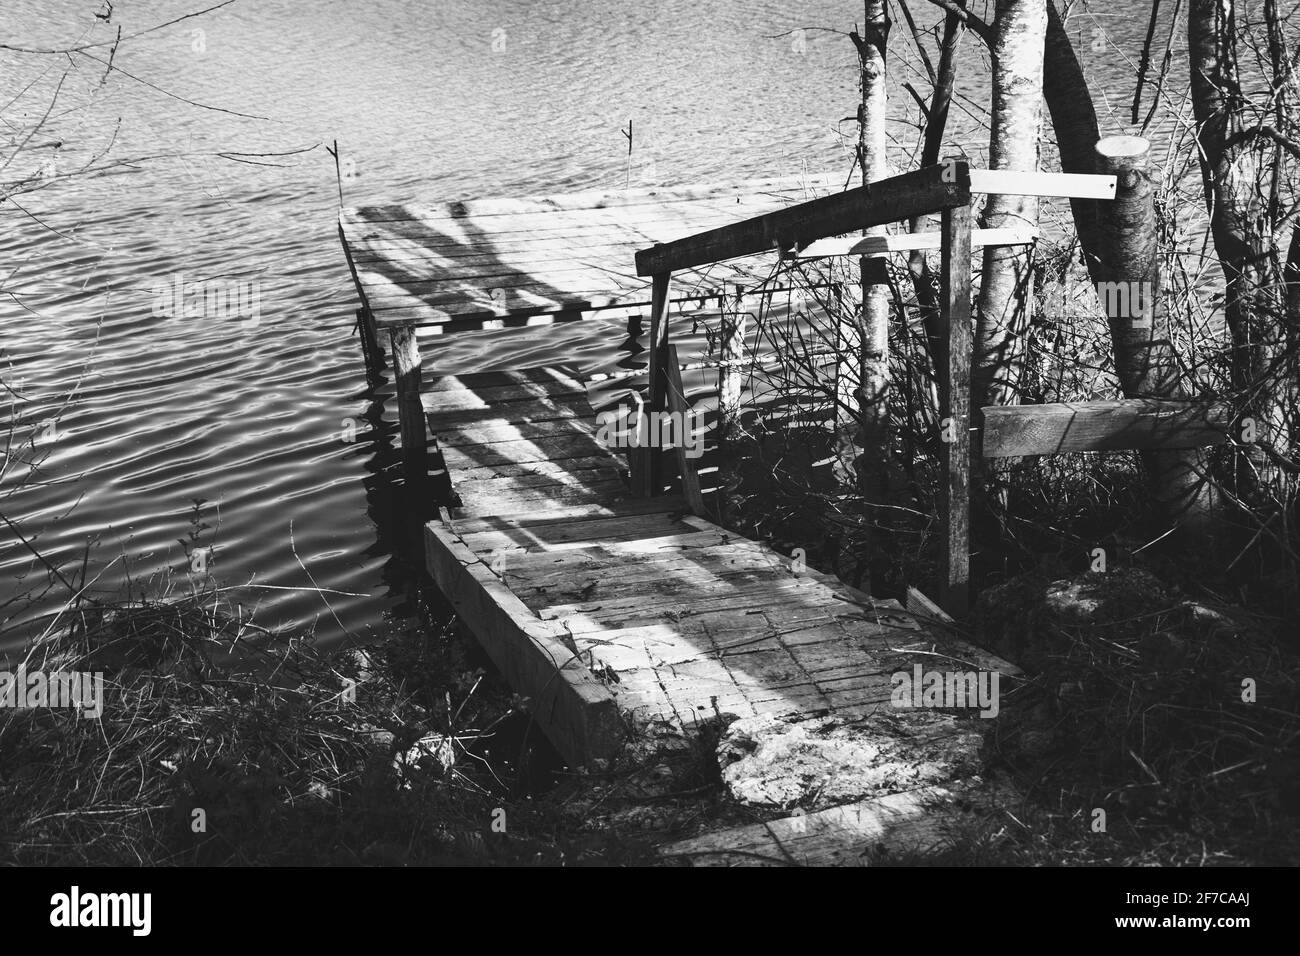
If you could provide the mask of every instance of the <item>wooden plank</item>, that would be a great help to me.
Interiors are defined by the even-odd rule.
[[[542,366],[520,369],[508,369],[460,373],[423,377],[420,390],[424,393],[468,390],[493,398],[508,398],[512,397],[506,390],[518,387],[539,386],[548,394],[554,391],[566,393],[584,391],[585,384],[575,369],[565,366]]]
[[[636,256],[637,275],[645,276],[674,271],[716,261],[805,245],[815,240],[930,213],[969,202],[969,167],[960,161],[950,168],[946,165],[933,166],[880,181],[640,251]]]
[[[587,394],[585,388],[565,389],[559,386],[549,387],[543,383],[493,388],[427,390],[421,387],[421,391],[431,412],[502,408],[505,415],[521,404],[530,402],[575,403],[587,404]]]
[[[604,686],[598,682],[565,643],[562,630],[537,620],[470,550],[438,522],[426,524],[426,563],[430,574],[513,688],[530,698],[530,711],[562,756],[575,767],[612,756],[623,736],[621,719],[613,699]]]
[[[1129,399],[1117,401],[990,407],[984,409],[984,457],[1006,457],[1044,455],[1073,452],[1137,449],[1189,449],[1227,442],[1233,419],[1233,410],[1228,406],[1191,402],[1149,399]]]
[[[549,618],[546,609],[575,605],[599,603],[605,606],[628,599],[644,601],[647,606],[656,603],[669,605],[679,611],[689,611],[695,601],[735,594],[749,594],[753,587],[779,587],[791,576],[765,562],[757,562],[760,566],[702,574],[694,562],[683,559],[667,563],[668,571],[651,562],[630,565],[619,574],[611,572],[589,576],[586,580],[561,582],[533,589],[521,583],[516,593],[528,606],[538,610],[543,618]],[[742,558],[734,558],[736,565],[746,563]]]
[[[760,610],[764,607],[786,603],[805,602],[824,605],[833,599],[825,586],[805,578],[793,576],[774,580],[767,578],[756,582],[736,583],[721,591],[700,596],[684,606],[677,594],[645,594],[635,597],[589,602],[578,602],[539,609],[538,616],[545,620],[562,620],[572,633],[609,628],[611,620],[619,627],[632,626],[632,622],[652,623],[664,620],[722,610],[745,609]]]
[[[970,192],[975,193],[1110,200],[1115,199],[1117,186],[1115,176],[1090,174],[1027,172],[1012,170],[986,170],[970,169]]]
[[[474,426],[505,426],[567,420],[586,423],[594,414],[588,405],[584,394],[581,398],[582,407],[548,399],[514,402],[501,405],[475,407],[472,393],[443,393],[449,395],[466,396],[450,404],[469,407],[447,409],[435,396],[422,396],[422,405],[428,417],[430,429],[435,433]]]
[[[940,249],[942,242],[942,232],[928,232],[870,236],[835,237],[816,241],[804,248],[787,252],[783,258],[807,259],[846,255],[876,257],[901,252]],[[1038,238],[1039,232],[1035,227],[1011,228],[973,229],[972,247],[1017,245],[1030,244]]]
[[[611,543],[607,546],[532,554],[518,552],[507,562],[504,574],[521,598],[526,590],[544,591],[551,596],[593,594],[576,600],[593,600],[608,594],[602,588],[607,584],[678,579],[696,584],[757,572],[788,573],[788,569],[775,556],[758,549],[737,549],[733,544],[718,544],[715,537],[712,544],[705,541],[675,547],[671,545],[644,546],[644,538],[629,542],[633,547],[624,550]]]
[[[594,430],[589,422],[578,419],[563,419],[554,421],[509,423],[490,423],[455,427],[439,431],[437,437],[440,446],[451,447],[544,438],[565,437],[569,438],[586,437],[591,443],[588,455],[598,454],[605,450],[594,439]]]
[[[620,473],[617,460],[608,456],[569,458],[561,461],[538,461],[481,466],[476,465],[458,467],[450,470],[454,481],[477,481],[489,479],[505,479],[535,476],[550,476],[557,478],[568,475],[581,482],[588,481],[597,476],[610,479],[620,479]]]
[[[532,512],[459,519],[454,521],[452,525],[457,534],[469,534],[506,528],[547,528],[559,525],[571,525],[577,522],[603,520],[609,518],[661,514],[680,515],[686,512],[685,502],[678,498],[666,496],[652,500],[633,498],[604,504],[603,511],[593,512],[576,509],[569,515],[542,515]]]
[[[570,436],[537,437],[455,445],[440,444],[441,453],[448,468],[452,470],[554,461],[562,461],[603,456],[609,454],[589,433],[576,431]]]
[[[732,201],[767,196],[775,200],[792,196],[797,197],[811,190],[836,188],[841,184],[835,175],[813,175],[804,176],[766,177],[726,182],[624,189],[598,189],[543,195],[479,198],[448,202],[371,205],[347,208],[339,215],[346,225],[389,220],[473,219],[496,215],[516,215],[523,211],[561,212],[575,210],[606,208],[622,210],[641,205],[660,207],[674,203],[696,203],[709,200]]]
[[[517,500],[501,502],[503,506],[512,507],[520,510],[510,513],[516,515],[525,514],[536,520],[569,520],[590,517],[608,517],[621,513],[629,503],[645,499],[607,497],[597,501],[585,501],[580,498],[554,501],[543,507],[538,507],[536,502],[531,500]],[[484,513],[471,514],[467,510],[457,514],[457,518],[483,517]]]
[[[527,306],[509,306],[467,303],[456,306],[430,306],[416,303],[415,299],[403,298],[404,305],[381,308],[371,306],[378,326],[410,322],[422,327],[444,326],[446,331],[523,327],[550,324],[554,322],[599,319],[612,315],[641,314],[651,303],[650,296],[639,291],[616,295],[604,294],[583,299],[552,300]],[[674,303],[701,302],[720,298],[727,282],[741,282],[753,285],[762,283],[762,295],[777,295],[791,291],[825,287],[828,283],[814,280],[784,280],[779,277],[767,282],[749,270],[718,273],[707,287],[677,288],[670,301]]]
[[[543,551],[523,557],[516,566],[517,570],[552,569],[556,571],[568,571],[613,568],[629,558],[638,561],[644,558],[652,560],[657,556],[689,556],[724,547],[735,547],[736,536],[726,531],[706,532],[694,531],[679,520],[672,523],[681,529],[672,533],[644,534],[632,540],[619,542],[589,539],[580,547],[558,552]]]
[[[935,854],[952,845],[978,827],[989,828],[1003,823],[999,807],[1011,805],[1010,795],[983,783],[978,777],[962,781],[921,787],[798,816],[715,831],[661,846],[659,853],[665,860],[702,866],[760,865],[783,866],[865,866],[884,858]]]
[[[969,205],[944,209],[942,217],[944,240],[941,256],[941,323],[947,343],[946,381],[940,397],[942,486],[939,512],[939,590],[941,607],[955,618],[966,614],[969,597],[969,531],[970,437],[969,407],[972,342],[970,245],[971,215]]]
[[[498,480],[456,483],[453,488],[461,503],[459,509],[462,514],[487,515],[517,512],[527,510],[554,512],[566,510],[576,505],[589,505],[602,508],[606,503],[616,501],[629,494],[621,480],[608,479],[582,484],[551,483],[521,487],[509,487],[521,478]]]
[[[675,345],[665,344],[665,362],[661,373],[665,377],[667,405],[670,412],[679,416],[683,433],[691,426],[690,406],[686,398],[679,367],[680,361]],[[687,444],[683,441],[676,445],[676,456],[683,495],[694,514],[704,517],[706,509],[695,459],[691,457]]]
[[[462,539],[475,553],[484,554],[497,550],[524,549],[531,553],[552,552],[557,549],[580,548],[594,543],[609,544],[668,536],[690,530],[670,513],[655,513],[647,515],[596,518],[526,526],[507,526],[495,529],[462,534]]]

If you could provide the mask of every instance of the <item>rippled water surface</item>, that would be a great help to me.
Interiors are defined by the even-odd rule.
[[[38,537],[41,553],[72,575],[88,542],[94,590],[111,591],[131,577],[187,567],[182,545],[198,498],[214,572],[223,583],[265,583],[258,614],[263,625],[316,622],[322,639],[364,635],[401,602],[386,573],[390,556],[372,476],[378,461],[369,395],[353,326],[356,298],[335,233],[339,188],[327,144],[339,143],[346,203],[404,202],[622,186],[848,170],[851,161],[834,130],[851,134],[856,88],[855,56],[848,38],[811,27],[852,28],[856,3],[616,2],[241,0],[212,12],[123,42],[102,85],[107,45],[60,57],[0,51],[0,100],[6,125],[4,179],[66,174],[89,162],[105,174],[65,180],[0,207],[0,337],[7,380],[23,395],[21,428],[44,427],[39,482],[1,500],[4,514]],[[6,0],[0,12],[0,43],[38,49],[81,46],[135,33],[201,8],[203,4],[118,1],[108,24],[94,18],[98,2]],[[458,370],[567,361],[597,372],[619,357],[620,328],[590,325],[450,338],[427,356],[441,370]],[[236,315],[161,315],[154,287],[231,278],[258,303],[256,323]],[[1144,6],[1129,0],[1075,26],[1097,87],[1132,94],[1120,56],[1088,52],[1096,23],[1136,56],[1145,17],[1119,14]],[[41,577],[28,549],[0,526],[0,601]],[[897,141],[912,143],[901,89]],[[637,140],[630,169],[622,129],[631,121]],[[972,78],[983,60],[969,37],[965,50]],[[978,79],[969,79],[971,111],[985,99]],[[958,109],[956,139],[975,121]],[[337,593],[327,599],[304,591],[312,582]],[[0,645],[19,639],[10,620]]]

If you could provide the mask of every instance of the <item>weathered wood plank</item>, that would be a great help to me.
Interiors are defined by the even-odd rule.
[[[591,456],[605,451],[595,440],[592,424],[578,419],[560,419],[555,421],[511,423],[492,423],[451,428],[438,431],[437,440],[441,447],[453,447],[471,445],[488,445],[493,443],[526,440],[537,438],[585,438],[590,442],[589,449],[584,456]]]
[[[551,483],[518,487],[501,487],[512,483],[511,479],[486,481],[453,483],[453,488],[461,502],[459,510],[462,514],[485,515],[520,512],[525,510],[555,512],[565,511],[575,505],[588,505],[603,508],[607,502],[616,501],[629,493],[620,479],[595,480],[584,484]]]
[[[1008,457],[1056,454],[1067,452],[1104,451],[1131,449],[1186,449],[1218,444],[1227,441],[1233,419],[1233,409],[1223,405],[1149,399],[1129,399],[1082,403],[1058,403],[984,408],[983,456],[988,457]]]
[[[662,514],[678,516],[686,512],[685,502],[678,498],[665,496],[654,500],[632,498],[604,503],[599,511],[588,511],[576,506],[571,514],[559,514],[543,515],[531,511],[525,512],[456,519],[452,525],[457,534],[469,534],[506,528],[551,528],[563,525],[568,526],[585,521],[605,520],[610,518]]]
[[[855,188],[640,251],[636,257],[637,275],[646,276],[764,252],[806,245],[815,240],[935,212],[956,205],[969,204],[969,167],[964,163],[955,163],[945,180],[945,166],[930,167]]]
[[[655,513],[641,516],[623,516],[523,526],[509,526],[498,529],[463,534],[462,539],[475,553],[484,554],[499,550],[523,550],[529,553],[542,553],[585,548],[593,544],[608,545],[670,536],[691,530],[669,513]]]
[[[583,391],[585,386],[575,370],[564,366],[545,366],[520,369],[500,370],[433,376],[425,376],[421,384],[422,393],[453,391],[472,391],[490,400],[499,399],[507,400],[514,397],[512,389],[540,386],[546,395],[555,392],[574,393]]]
[[[754,582],[738,584],[719,593],[700,595],[684,606],[678,595],[645,595],[608,601],[579,602],[538,609],[538,616],[545,620],[562,620],[571,632],[606,628],[612,620],[620,627],[731,609],[753,609],[758,605],[764,606],[804,600],[826,602],[825,587],[808,579],[792,576],[774,580],[767,578]]]
[[[465,389],[421,390],[428,412],[433,413],[494,409],[501,409],[503,415],[509,415],[522,405],[539,402],[581,407],[587,403],[586,389],[564,390],[559,388],[549,389],[541,383],[503,388],[475,390]]]
[[[688,561],[664,562],[670,566],[663,572],[650,562],[632,564],[622,573],[607,572],[581,581],[558,582],[544,587],[530,587],[523,583],[515,585],[516,592],[525,603],[539,612],[543,618],[550,618],[553,607],[588,606],[600,602],[602,610],[627,600],[642,600],[647,610],[657,604],[683,610],[686,601],[691,608],[699,601],[739,595],[744,599],[753,589],[768,586],[779,589],[790,575],[761,560],[756,567],[743,567],[755,563],[752,558],[736,557],[734,570],[721,570],[709,575],[702,574],[697,566]]]
[[[452,403],[450,408],[440,402],[438,395],[422,395],[422,404],[428,416],[431,430],[436,433],[455,428],[496,424],[507,426],[519,423],[533,423],[566,419],[586,421],[594,415],[587,405],[585,395],[581,396],[581,404],[546,398],[492,405],[476,405],[471,393],[449,392],[441,395],[468,396]]]
[[[581,481],[588,481],[597,476],[592,473],[601,473],[600,478],[619,479],[618,461],[610,456],[593,456],[559,460],[539,461],[482,466],[466,463],[451,470],[455,481],[476,481],[497,478],[501,479],[536,476],[558,476],[571,475]]]
[[[529,439],[500,440],[479,444],[469,443],[450,445],[440,441],[439,446],[448,467],[456,469],[553,461],[557,462],[606,456],[608,452],[587,433],[576,433],[570,436],[536,437]]]
[[[622,722],[613,699],[564,642],[562,630],[537,620],[476,556],[446,528],[434,521],[426,525],[426,563],[430,574],[513,687],[530,698],[530,709],[543,731],[569,763],[577,766],[610,756],[622,740]]]

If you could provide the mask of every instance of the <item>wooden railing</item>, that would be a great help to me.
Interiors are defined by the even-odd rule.
[[[972,230],[970,202],[973,192],[999,193],[1093,199],[1115,208],[1114,216],[1130,216],[1136,177],[1126,175],[1122,155],[1105,157],[1113,175],[1056,174],[971,170],[965,161],[953,160],[641,250],[634,256],[638,275],[653,277],[650,347],[650,377],[645,413],[683,408],[677,359],[669,335],[668,291],[673,271],[775,250],[785,258],[878,255],[939,247],[941,255],[940,344],[946,346],[939,370],[942,480],[939,513],[939,603],[948,614],[961,617],[969,606],[971,439],[974,432],[982,455],[989,458],[1103,450],[1191,448],[1225,441],[1232,414],[1222,407],[1158,399],[984,408],[973,422],[970,408],[972,343],[970,255],[974,245],[1016,245],[1032,242],[1037,232],[1027,229]],[[634,491],[654,496],[664,489],[661,451],[641,447],[631,459]],[[940,233],[841,238],[848,232],[936,213],[942,216]],[[699,514],[704,506],[693,464],[679,450],[679,468],[687,500]]]

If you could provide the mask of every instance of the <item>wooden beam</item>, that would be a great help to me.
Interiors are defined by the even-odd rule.
[[[427,428],[420,390],[422,362],[413,325],[407,324],[389,328],[389,334],[394,370],[398,412],[405,476],[409,485],[418,489],[423,483],[427,473],[426,456]]]
[[[947,343],[946,387],[941,390],[940,406],[942,490],[939,514],[939,600],[945,612],[958,619],[965,614],[969,602],[970,390],[972,339],[971,316],[971,213],[968,204],[943,210],[942,220],[943,240],[941,262],[941,323]]]
[[[694,442],[688,440],[688,434],[692,426],[689,403],[686,398],[679,369],[679,360],[675,345],[666,345],[663,371],[667,387],[667,403],[669,411],[679,416],[680,432],[676,453],[683,494],[694,515],[703,517],[706,513],[704,501],[696,463],[688,454],[688,447]],[[699,435],[699,441],[703,443],[703,435]]]
[[[783,259],[809,259],[845,255],[878,257],[900,252],[940,249],[942,241],[942,232],[929,232],[865,237],[839,237],[819,240],[802,249],[792,250],[783,253]],[[972,233],[972,247],[1021,245],[1031,243],[1039,237],[1038,229],[1029,227],[976,229]]]
[[[808,245],[815,240],[940,211],[951,206],[969,204],[969,167],[963,162],[929,167],[820,198],[639,251],[636,255],[637,275],[644,276],[688,268],[747,255]]]
[[[983,456],[988,457],[1018,457],[1073,452],[1136,449],[1189,449],[1226,442],[1234,416],[1230,407],[1192,402],[1143,399],[1129,400],[994,407],[984,408]]]
[[[1110,200],[1115,198],[1117,187],[1116,177],[1111,175],[1064,173],[1025,172],[1014,170],[970,170],[970,192],[975,193]]]
[[[569,765],[577,767],[612,756],[623,738],[623,729],[616,703],[606,687],[598,682],[565,641],[566,633],[562,625],[540,621],[470,549],[440,521],[425,525],[426,565],[431,576],[514,689],[529,698],[529,711]]]

